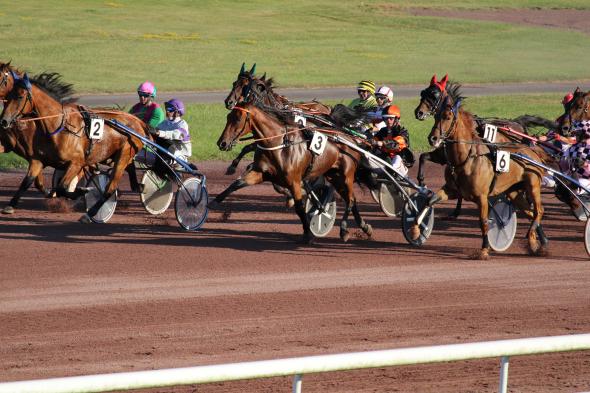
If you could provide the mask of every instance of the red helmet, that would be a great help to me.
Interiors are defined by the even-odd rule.
[[[400,110],[398,106],[396,105],[391,105],[386,107],[385,107],[382,112],[382,117],[385,118],[401,118]]]

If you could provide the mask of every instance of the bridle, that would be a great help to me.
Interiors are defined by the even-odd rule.
[[[442,89],[438,86],[434,84],[425,89],[420,92],[421,99],[425,101],[429,105],[430,109],[426,114],[427,116],[434,115],[440,111],[440,107],[443,101],[447,96],[446,91]],[[439,91],[437,95],[435,92],[435,89]],[[434,99],[431,98],[434,97]]]
[[[460,98],[453,106],[451,110],[453,117],[450,125],[445,132],[442,128],[442,123],[440,120],[444,111],[448,104],[448,97],[445,97],[444,105],[440,105],[440,107],[437,111],[435,117],[438,121],[438,127],[442,144],[448,142],[449,138],[453,137],[457,128],[458,111],[461,104]]]

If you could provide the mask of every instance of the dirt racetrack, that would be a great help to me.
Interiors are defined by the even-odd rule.
[[[434,233],[421,249],[410,247],[402,236],[399,219],[386,218],[366,192],[358,191],[361,211],[376,230],[372,241],[356,235],[347,245],[340,242],[337,229],[313,246],[299,246],[295,242],[301,230],[294,212],[285,210],[282,199],[267,184],[239,191],[225,203],[231,216],[214,210],[200,232],[186,233],[177,226],[172,208],[161,217],[152,217],[143,211],[137,194],[125,193],[110,224],[84,225],[76,222],[80,212],[50,213],[38,192],[30,191],[15,214],[0,216],[0,382],[52,377],[176,367],[346,352],[590,332],[590,260],[583,247],[583,223],[577,222],[556,199],[546,192],[546,227],[552,254],[549,258],[527,257],[524,246],[525,220],[521,218],[517,239],[509,251],[484,262],[471,260],[466,257],[481,244],[473,205],[468,203],[462,217],[456,221],[437,220],[451,211],[452,202],[438,207]],[[499,358],[486,360],[309,375],[303,377],[303,392],[497,392]],[[590,390],[590,352],[511,357],[509,387],[510,392],[577,392]],[[150,390],[154,392],[291,392],[291,377]],[[207,175],[210,194],[217,194],[234,178],[222,175],[225,163],[210,162],[199,165]],[[21,180],[22,172],[4,172],[0,174],[0,204],[5,205]],[[428,185],[438,187],[443,167],[429,166]]]

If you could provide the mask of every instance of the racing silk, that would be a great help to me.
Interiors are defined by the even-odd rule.
[[[140,103],[135,104],[130,110],[129,112],[145,122],[149,127],[156,128],[165,118],[164,112],[158,104],[152,101],[150,104],[144,106]]]
[[[568,149],[564,154],[564,158],[568,159],[570,163],[581,163],[581,165],[572,165],[572,170],[577,174],[579,178],[590,180],[590,121],[583,121],[574,125],[574,131],[579,132],[581,137],[579,141]]]
[[[360,97],[357,98],[352,101],[348,106],[353,109],[359,109],[363,111],[366,111],[373,110],[378,107],[375,97],[372,95],[365,100],[360,99]]]
[[[187,159],[192,155],[192,147],[189,129],[187,122],[180,117],[176,117],[173,121],[167,119],[160,123],[157,127],[159,131],[158,136],[163,139],[169,140],[171,144],[169,151],[176,156],[180,156]]]
[[[374,136],[374,140],[382,141],[384,145],[380,147],[382,154],[390,158],[394,158],[399,155],[402,159],[405,166],[409,168],[414,164],[414,156],[410,149],[410,142],[408,130],[399,124],[396,124],[391,130],[386,127],[383,128]],[[393,141],[397,142],[397,146],[393,148],[387,143]]]

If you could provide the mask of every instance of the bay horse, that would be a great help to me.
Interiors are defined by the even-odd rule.
[[[343,241],[348,241],[350,237],[347,220],[351,210],[357,224],[369,237],[372,233],[372,227],[364,221],[358,210],[353,190],[353,186],[356,168],[360,160],[360,153],[345,145],[329,142],[321,155],[315,156],[308,148],[308,139],[302,129],[288,116],[279,111],[263,110],[251,102],[235,106],[227,116],[227,123],[217,143],[220,150],[230,151],[241,137],[251,132],[257,140],[254,161],[240,179],[233,182],[215,201],[220,201],[229,193],[247,186],[269,181],[289,189],[294,199],[295,210],[301,221],[303,228],[302,242],[309,243],[314,239],[309,227],[309,219],[305,211],[302,192],[302,181],[315,179],[323,175],[330,181],[345,202],[345,208],[340,227],[340,236]]]
[[[0,144],[3,149],[3,153],[13,152],[27,160],[31,169],[32,153],[23,139],[29,139],[36,131],[36,127],[33,122],[19,124],[18,128],[10,130],[0,129]],[[63,100],[68,99],[73,93],[73,89],[71,84],[66,84],[58,83],[60,76],[55,73],[42,73],[31,78],[37,82],[42,83],[56,96]],[[16,206],[21,196],[30,186],[33,182],[38,190],[46,196],[49,196],[50,191],[45,188],[43,175],[32,177],[29,171],[22,181],[17,191],[11,200],[8,206],[1,211],[4,213],[13,213]],[[7,96],[14,86],[15,78],[21,78],[23,73],[12,66],[8,63],[0,63],[0,99],[4,101]],[[36,162],[33,167],[38,166]]]
[[[81,217],[80,222],[89,222],[91,217],[95,215],[104,203],[115,192],[123,172],[138,151],[143,147],[143,143],[137,138],[122,133],[105,124],[103,134],[100,139],[91,140],[87,133],[89,124],[88,115],[98,117],[98,115],[87,109],[61,100],[47,91],[36,81],[30,81],[26,73],[20,78],[16,79],[12,90],[8,95],[0,120],[0,125],[4,130],[18,129],[18,124],[25,122],[34,122],[37,131],[22,140],[31,154],[28,177],[38,177],[45,165],[65,169],[65,173],[57,188],[57,195],[75,199],[84,192],[79,188],[73,191],[67,190],[70,184],[84,168],[105,164],[113,166],[108,184],[102,197]],[[147,126],[142,121],[127,113],[112,110],[108,117],[116,119],[148,138]]]
[[[423,121],[435,114],[441,109],[441,105],[445,102],[447,96],[454,102],[463,101],[467,98],[462,95],[461,84],[449,80],[447,73],[440,81],[435,74],[431,79],[429,85],[420,92],[420,101],[414,112],[416,120]],[[473,116],[478,125],[478,133],[481,137],[484,122],[498,127],[495,142],[503,143],[516,142],[521,143],[525,142],[517,134],[528,134],[527,128],[533,126],[543,127],[547,129],[556,129],[556,123],[538,116],[524,115],[514,119],[484,118]],[[446,165],[446,158],[443,146],[428,152],[420,154],[417,178],[419,184],[424,186],[424,166],[426,160],[442,165]],[[462,199],[461,195],[457,193],[457,203],[455,208],[448,218],[453,219],[458,217],[461,211]],[[448,165],[445,169],[445,179],[448,183],[453,178]],[[533,149],[541,149],[539,146]]]
[[[545,162],[548,158],[544,152],[511,142],[492,144],[485,141],[478,135],[476,118],[461,107],[461,101],[453,102],[450,97],[446,97],[435,117],[435,123],[428,138],[430,145],[435,148],[441,148],[445,155],[448,172],[451,176],[440,190],[433,194],[425,209],[439,202],[460,196],[467,200],[475,202],[478,208],[482,238],[482,246],[476,257],[483,260],[489,258],[488,223],[488,198],[504,193],[511,201],[531,219],[531,225],[527,234],[529,251],[534,255],[546,255],[548,241],[542,229],[541,220],[544,212],[541,200],[541,181],[543,170],[537,167],[515,159],[510,159],[509,172],[496,173],[494,160],[495,146],[512,153],[519,152],[538,162]],[[411,231],[411,235],[416,238],[420,235],[417,221]]]
[[[245,63],[243,63],[235,81],[232,84],[232,88],[228,95],[224,101],[226,108],[230,110],[236,105],[254,101],[260,102],[264,105],[279,110],[283,110],[289,112],[295,112],[300,111],[312,117],[320,116],[319,118],[330,115],[331,107],[317,101],[293,103],[284,96],[274,92],[274,81],[272,77],[267,79],[265,73],[261,78],[255,75],[256,67],[255,63],[248,72],[245,68]],[[228,168],[226,172],[227,175],[234,174],[238,164],[245,155],[255,150],[255,144],[249,144],[244,147]],[[325,125],[321,123],[317,125]]]

